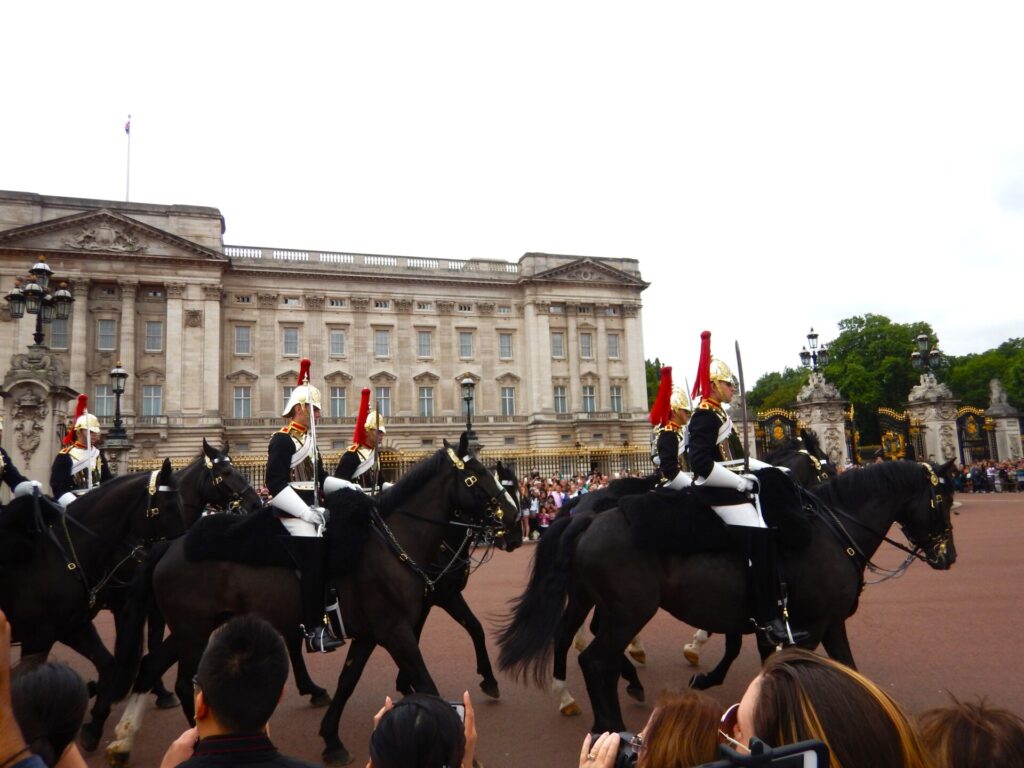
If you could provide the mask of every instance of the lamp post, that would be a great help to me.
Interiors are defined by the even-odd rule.
[[[812,327],[806,337],[808,342],[807,346],[803,347],[800,353],[801,364],[806,368],[810,368],[813,373],[818,373],[819,367],[824,368],[829,363],[829,352],[827,346],[823,345],[818,349],[818,335]]]
[[[475,381],[471,378],[467,376],[461,381],[462,397],[466,405],[466,426],[467,440],[471,443],[476,440],[476,436],[472,426],[472,406],[474,398]]]
[[[129,374],[118,361],[115,366],[110,372],[111,385],[115,398],[115,415],[113,426],[108,435],[110,441],[127,441],[128,437],[121,416],[121,400],[126,388],[126,384]]]
[[[67,319],[74,299],[66,284],[61,282],[60,288],[51,295],[48,291],[53,271],[42,257],[29,271],[33,278],[23,285],[20,280],[16,280],[15,285],[5,297],[12,319],[21,319],[26,312],[36,316],[36,323],[33,338],[36,346],[43,346],[44,339],[43,324],[49,324],[55,319]]]
[[[943,361],[943,354],[937,347],[931,347],[929,336],[924,333],[920,333],[915,339],[916,350],[911,354],[911,361],[914,369],[926,374],[932,373],[932,369],[940,366]]]

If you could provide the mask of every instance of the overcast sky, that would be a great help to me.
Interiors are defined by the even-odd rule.
[[[514,261],[525,251],[636,258],[650,287],[644,294],[645,355],[676,366],[692,379],[702,329],[713,331],[713,349],[731,363],[733,340],[741,340],[749,387],[760,373],[795,365],[811,324],[827,342],[841,318],[873,311],[899,322],[928,321],[948,353],[981,351],[1024,333],[1024,47],[1021,3],[777,2],[314,2],[53,3],[41,0],[0,6],[3,113],[0,119],[0,189],[119,200],[125,197],[126,117],[132,115],[130,199],[138,202],[216,206],[226,218],[228,244]]]

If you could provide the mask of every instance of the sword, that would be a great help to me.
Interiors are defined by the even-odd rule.
[[[380,405],[378,399],[374,413],[374,418],[375,444],[373,450],[373,460],[374,458],[371,495],[375,495],[379,492],[380,466],[379,446],[380,440]]]
[[[744,473],[749,473],[749,441],[748,420],[747,405],[746,401],[742,360],[738,339],[735,343],[735,349],[737,364],[737,371],[739,383],[739,389],[742,402],[743,447],[744,453]]]
[[[84,412],[86,427],[86,444],[88,459],[86,467],[87,489],[92,489],[92,467],[93,459],[91,455],[92,446],[91,437],[91,431],[89,427],[89,413],[86,409]]]
[[[318,466],[319,462],[318,447],[316,441],[316,418],[315,407],[312,400],[309,383],[309,375],[307,372],[304,383],[307,388],[307,400],[306,407],[308,411],[309,419],[309,438],[312,442],[312,448],[311,452],[312,458],[313,485],[314,497],[313,502],[314,506],[321,507],[320,494],[318,480]]]

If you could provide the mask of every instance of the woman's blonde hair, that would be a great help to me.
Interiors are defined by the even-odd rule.
[[[687,768],[716,760],[719,742],[718,729],[723,709],[717,702],[705,694],[692,690],[677,692],[662,693],[653,711],[644,736],[644,742],[639,754],[637,768]]]
[[[819,739],[829,747],[833,768],[931,768],[932,763],[914,726],[899,706],[875,683],[846,665],[800,649],[786,649],[767,658],[761,674],[761,684],[753,715],[754,735],[774,747],[810,739]]]

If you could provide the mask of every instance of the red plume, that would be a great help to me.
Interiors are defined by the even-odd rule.
[[[69,445],[75,440],[75,425],[80,417],[87,412],[88,400],[88,395],[84,394],[78,394],[76,408],[74,417],[72,421],[71,426],[63,441],[63,445]]]
[[[368,388],[361,389],[361,399],[353,436],[353,441],[358,445],[365,444],[366,438],[365,423],[368,416],[371,390]]]
[[[664,426],[667,422],[671,414],[672,369],[671,366],[665,366],[661,368],[660,377],[660,386],[654,403],[649,415],[649,421],[654,426]]]
[[[311,361],[307,358],[302,358],[300,361],[300,367],[298,375],[298,386],[302,386],[309,383]]]
[[[691,394],[691,400],[697,397],[699,393],[702,400],[710,397],[710,370],[711,356],[710,341],[711,335],[710,331],[703,331],[701,335],[701,349],[696,378]]]

